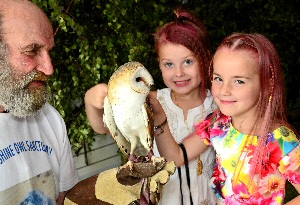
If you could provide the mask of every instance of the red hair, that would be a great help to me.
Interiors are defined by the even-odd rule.
[[[211,58],[209,47],[210,43],[207,30],[202,23],[196,16],[189,12],[178,8],[175,12],[177,19],[173,21],[166,24],[157,30],[155,34],[155,49],[158,54],[159,48],[162,44],[170,43],[182,45],[189,49],[195,56],[200,66],[201,84],[201,97],[203,101],[206,97],[206,89],[209,88],[209,75],[208,71],[209,65]]]
[[[268,152],[265,148],[269,132],[272,132],[274,128],[283,125],[288,126],[286,114],[285,94],[284,83],[279,56],[275,47],[266,37],[260,34],[250,34],[236,33],[225,38],[221,45],[217,48],[216,52],[222,48],[227,48],[235,51],[242,50],[247,52],[251,55],[254,55],[258,61],[260,78],[260,95],[257,107],[257,112],[256,123],[253,129],[257,128],[258,122],[262,122],[259,134],[258,146],[257,147],[254,156],[255,165],[251,169],[252,176],[256,169],[261,170],[263,157],[267,156]],[[210,66],[210,74],[212,77],[212,66]]]

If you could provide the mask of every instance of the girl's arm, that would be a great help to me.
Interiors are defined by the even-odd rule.
[[[299,195],[292,200],[285,204],[288,205],[299,205],[300,203],[300,195]],[[300,184],[292,184],[298,192],[299,194],[300,192]]]
[[[167,161],[174,161],[177,167],[178,167],[184,164],[184,160],[183,153],[180,147],[174,139],[170,131],[167,122],[162,128],[158,128],[154,133],[156,142],[160,155],[166,158]],[[201,153],[205,151],[208,146],[204,144],[203,140],[194,132],[186,138],[182,142],[185,146],[188,158],[189,161],[194,159],[200,155]],[[149,94],[150,103],[153,109],[154,115],[154,126],[160,125],[166,120],[166,116],[160,104],[156,98],[156,91]],[[162,129],[164,131],[161,133]]]
[[[88,119],[94,131],[100,134],[104,134],[109,133],[108,129],[104,126],[103,117],[104,111],[103,106],[104,108],[104,98],[106,97],[107,93],[107,89],[108,89],[106,84],[99,84],[91,88],[86,92],[84,100],[85,100],[85,104],[86,112]]]
[[[177,167],[184,165],[184,162],[183,151],[174,139],[169,130],[168,126],[166,126],[163,133],[155,137],[157,146],[159,151],[160,155],[164,157],[169,161],[174,161]],[[197,132],[192,132],[188,137],[184,139],[182,143],[186,149],[187,155],[189,161],[194,159],[198,157],[201,153],[205,151],[208,146],[204,144],[203,140],[195,133]]]

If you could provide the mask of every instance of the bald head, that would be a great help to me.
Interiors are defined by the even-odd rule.
[[[18,32],[23,32],[19,29],[24,29],[28,30],[35,29],[39,29],[39,32],[46,31],[50,26],[52,30],[51,24],[48,18],[44,12],[36,5],[30,1],[26,0],[0,0],[0,41],[5,39],[3,34]],[[52,33],[48,34],[42,34],[46,35],[51,38]]]
[[[18,10],[19,11],[22,10],[26,11],[39,10],[43,13],[43,11],[36,5],[30,1],[28,0],[0,0],[0,11],[1,13],[5,12],[7,14],[12,13],[16,14]]]
[[[11,8],[10,6],[12,5],[16,6],[19,5],[30,6],[37,7],[36,5],[29,0],[0,0],[1,9],[6,10],[4,9]]]

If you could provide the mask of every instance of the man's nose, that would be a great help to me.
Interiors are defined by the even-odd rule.
[[[52,63],[50,55],[48,52],[44,52],[43,54],[39,56],[39,58],[38,65],[36,69],[39,71],[43,72],[46,75],[52,75],[54,73],[54,69]]]

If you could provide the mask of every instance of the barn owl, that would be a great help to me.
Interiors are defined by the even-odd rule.
[[[121,151],[127,156],[129,160],[126,164],[132,169],[134,160],[142,156],[155,161],[152,149],[153,147],[153,115],[149,106],[147,103],[147,96],[150,91],[150,88],[153,83],[153,78],[143,65],[137,62],[130,62],[121,66],[114,72],[109,81],[108,86],[108,93],[104,100],[104,122]]]

